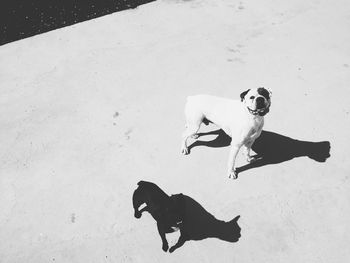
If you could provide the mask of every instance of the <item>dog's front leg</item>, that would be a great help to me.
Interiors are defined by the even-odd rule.
[[[252,145],[254,141],[253,142],[249,142],[249,143],[245,145],[246,159],[248,163],[250,163],[254,161],[255,159],[250,153]]]
[[[177,248],[181,247],[186,241],[187,240],[186,235],[182,232],[184,231],[180,230],[181,232],[181,234],[176,244],[169,249],[170,254],[171,253],[174,252]]]
[[[157,222],[157,225],[158,231],[162,241],[162,250],[166,252],[167,252],[169,247],[168,244],[167,239],[166,241],[165,230],[163,224],[162,224],[159,222]]]
[[[252,135],[250,139],[246,144],[245,146],[246,150],[246,159],[248,163],[252,163],[252,162],[256,161],[256,158],[250,155],[251,148],[255,141],[260,135],[261,133],[261,128],[260,130]]]
[[[235,166],[235,161],[239,150],[241,146],[240,144],[231,144],[231,148],[229,156],[228,165],[228,170],[229,178],[236,179],[237,179],[238,173]]]

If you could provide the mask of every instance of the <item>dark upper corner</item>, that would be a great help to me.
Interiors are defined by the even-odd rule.
[[[1,45],[60,28],[75,24],[81,22],[126,9],[135,8],[140,5],[155,1],[153,0],[30,0],[2,0],[0,8],[0,45]]]

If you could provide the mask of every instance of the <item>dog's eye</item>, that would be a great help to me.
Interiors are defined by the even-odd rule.
[[[256,97],[252,96],[251,95],[250,99],[254,99]]]

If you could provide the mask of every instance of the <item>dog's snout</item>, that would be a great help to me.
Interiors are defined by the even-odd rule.
[[[256,104],[257,108],[261,108],[265,107],[265,101],[263,97],[260,97],[256,98]]]
[[[140,218],[141,217],[141,213],[140,212],[135,210],[134,215],[135,218]]]

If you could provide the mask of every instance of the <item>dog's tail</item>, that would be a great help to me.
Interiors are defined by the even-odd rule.
[[[235,222],[237,222],[240,217],[240,215],[237,216],[233,219],[230,221],[230,223]]]
[[[239,215],[227,223],[230,225],[231,232],[232,236],[231,234],[229,241],[233,242],[237,242],[240,239],[241,235],[241,229],[238,223],[237,222],[240,217],[240,215]]]

